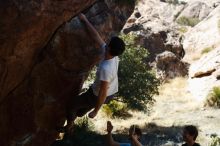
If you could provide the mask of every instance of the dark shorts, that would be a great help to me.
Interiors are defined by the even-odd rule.
[[[84,116],[87,112],[94,108],[96,104],[98,101],[98,97],[93,93],[93,89],[90,87],[87,91],[79,95],[74,98],[70,98],[72,99],[67,103],[67,119],[71,120],[72,119],[76,117],[80,117]],[[112,95],[107,97],[104,104],[106,104],[112,100],[114,96]]]

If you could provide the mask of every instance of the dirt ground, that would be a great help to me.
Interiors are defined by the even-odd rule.
[[[160,95],[156,96],[155,99],[156,101],[151,110],[150,113],[136,112],[131,112],[133,117],[125,120],[121,119],[111,119],[107,117],[101,112],[93,121],[96,131],[104,135],[105,131],[106,121],[111,120],[114,126],[114,131],[113,133],[117,135],[116,139],[120,141],[127,141],[126,130],[130,125],[135,124],[140,125],[144,133],[142,141],[144,145],[149,146],[177,146],[182,144],[182,129],[184,125],[192,124],[197,126],[199,130],[199,136],[196,140],[203,146],[209,146],[211,140],[210,136],[214,134],[220,136],[220,109],[217,109],[208,107],[204,107],[203,103],[200,102],[194,99],[187,90],[187,78],[176,78],[166,83],[160,87]]]

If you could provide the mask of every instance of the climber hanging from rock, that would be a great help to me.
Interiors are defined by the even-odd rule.
[[[118,92],[118,67],[119,61],[118,56],[122,54],[124,52],[125,48],[125,44],[121,38],[117,37],[112,37],[108,45],[105,43],[97,31],[93,26],[88,20],[84,14],[79,14],[79,18],[85,25],[93,39],[96,41],[103,51],[103,58],[99,64],[97,70],[96,74],[96,78],[94,82],[86,92],[78,96],[73,98],[68,102],[66,112],[67,124],[66,126],[61,128],[63,132],[68,131],[70,130],[74,123],[74,121],[77,117],[81,117],[85,115],[86,113],[92,109],[94,109],[87,115],[91,118],[94,118],[97,114],[101,107],[103,103],[105,103],[110,99],[111,99],[116,92]]]

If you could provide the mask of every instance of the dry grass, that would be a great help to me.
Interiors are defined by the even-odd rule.
[[[159,92],[160,94],[154,98],[158,101],[171,100],[173,100],[177,102],[182,102],[186,103],[187,102],[191,102],[191,95],[187,89],[187,78],[179,77],[176,78],[171,80],[170,80],[165,83],[160,87]]]
[[[155,141],[157,146],[165,145],[167,142],[171,146],[182,142],[181,139],[181,130],[184,125],[191,124],[198,126],[199,130],[199,134],[198,141],[203,145],[207,145],[210,141],[210,135],[214,133],[220,134],[220,122],[220,110],[212,109],[208,108],[204,108],[194,100],[190,94],[187,90],[187,78],[177,78],[169,81],[163,84],[160,88],[160,95],[155,97],[156,102],[152,108],[150,115],[148,113],[128,111],[134,116],[126,120],[120,119],[111,119],[100,112],[98,116],[93,120],[95,126],[98,132],[104,134],[106,127],[106,121],[111,120],[114,126],[114,133],[118,135],[120,140],[124,138],[119,136],[120,133],[123,133],[125,139],[125,131],[133,124],[139,125],[143,129],[144,133],[144,143],[149,146],[155,146]]]
[[[187,83],[185,78],[179,77],[168,81],[162,85],[161,86],[159,92],[160,93],[159,96],[164,96],[162,97],[166,96],[166,97],[170,95],[171,93],[173,97],[174,96],[181,96],[181,93],[183,92],[175,92],[178,91],[183,90],[186,86]]]
[[[160,126],[160,124],[170,126],[174,125],[173,124],[173,119],[166,118],[168,119],[164,120],[160,120],[164,118],[163,115],[165,115],[164,112],[172,113],[176,113],[177,114],[182,112],[187,107],[192,110],[196,108],[198,108],[195,104],[190,97],[191,97],[190,93],[188,93],[186,88],[187,84],[187,80],[188,79],[179,77],[169,81],[161,86],[159,90],[160,94],[159,95],[155,97],[156,102],[153,106],[152,112],[150,113],[138,112],[133,111],[129,111],[133,116],[132,118],[126,119],[125,120],[121,119],[112,119],[106,116],[106,114],[101,111],[98,116],[95,120],[95,125],[100,131],[104,131],[105,129],[105,124],[107,120],[111,120],[115,125],[116,129],[122,129],[130,127],[131,123],[136,124],[142,126],[153,121],[157,121]],[[184,108],[180,108],[179,104],[183,104],[185,106],[181,106]],[[171,105],[165,105],[169,103]]]

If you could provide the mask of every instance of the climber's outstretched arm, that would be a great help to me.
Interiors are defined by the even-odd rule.
[[[99,34],[92,24],[91,24],[84,14],[81,13],[77,16],[79,17],[81,21],[85,23],[90,33],[93,38],[99,45],[100,46],[104,44],[105,42],[104,41]]]

